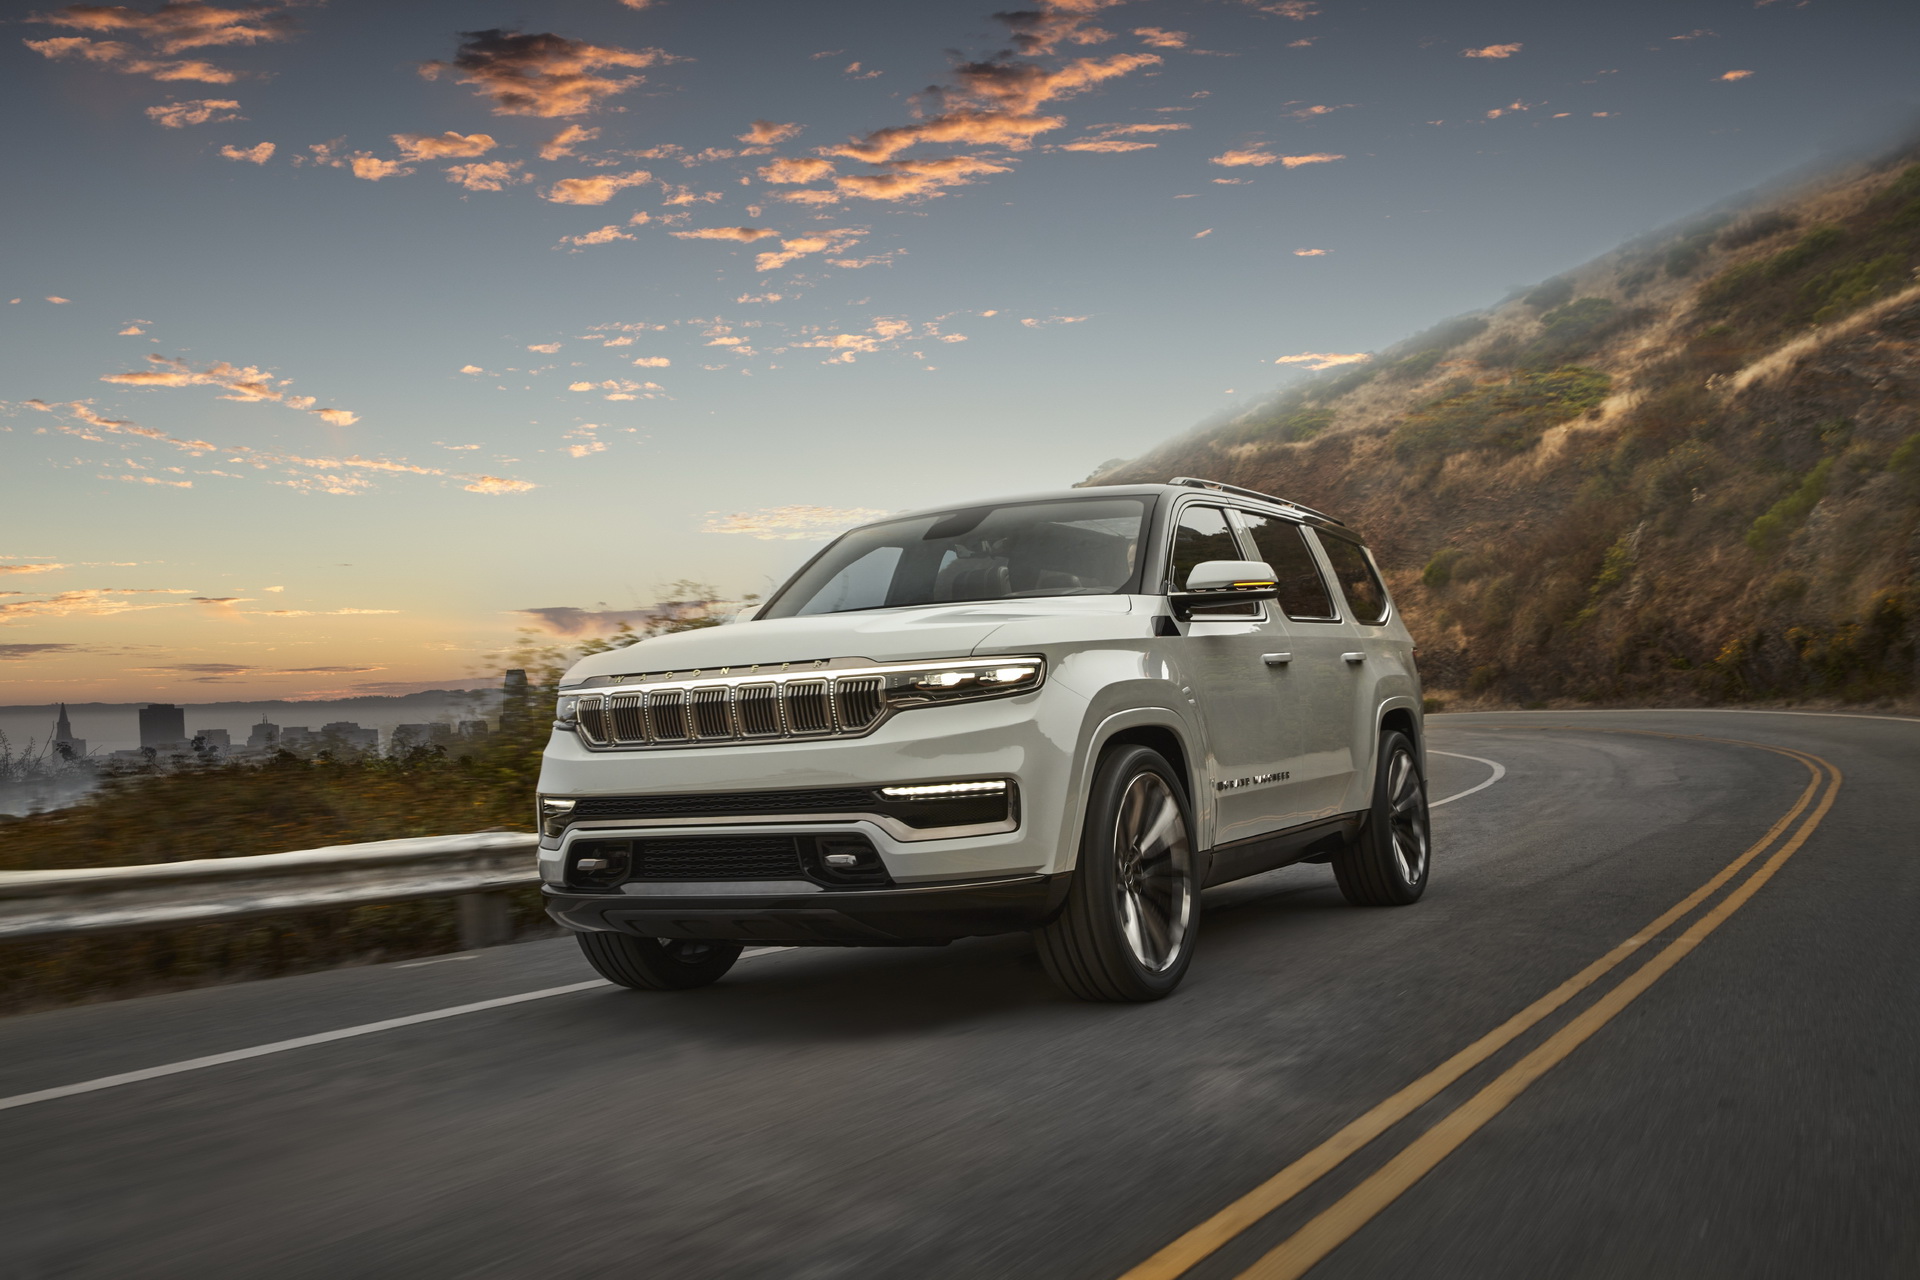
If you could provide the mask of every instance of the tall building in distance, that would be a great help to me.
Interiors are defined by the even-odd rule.
[[[86,756],[87,745],[85,740],[74,737],[65,703],[60,703],[57,720],[51,743],[56,754],[68,759],[76,759]]]
[[[528,715],[530,693],[527,672],[523,669],[509,669],[504,672],[500,724],[503,731],[520,722]]]
[[[280,726],[268,722],[263,715],[263,720],[252,727],[247,742],[248,749],[256,750],[274,750],[279,746]]]
[[[176,705],[155,703],[139,709],[138,714],[141,748],[168,748],[186,741],[184,709]]]

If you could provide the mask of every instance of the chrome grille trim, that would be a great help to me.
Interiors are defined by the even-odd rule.
[[[877,723],[884,713],[885,707],[882,691],[883,680],[879,677],[849,677],[834,681],[833,699],[836,727],[840,733],[855,734],[863,732]]]
[[[557,722],[557,729],[573,728],[582,744],[595,751],[704,747],[865,736],[902,712],[927,703],[897,702],[887,692],[891,676],[935,668],[986,667],[1015,663],[1039,665],[1040,681],[1021,692],[1033,692],[1046,680],[1045,658],[1010,655],[928,663],[879,664],[840,660],[740,668],[667,674],[595,677],[589,685],[560,691],[577,699],[573,722]]]
[[[747,739],[780,737],[783,727],[778,684],[768,683],[738,685],[736,695],[738,706],[738,725],[741,736]]]
[[[686,690],[680,689],[649,690],[646,695],[646,720],[650,738],[655,742],[662,743],[686,741],[689,737],[686,709]]]
[[[785,710],[788,733],[797,736],[809,736],[833,733],[835,729],[831,706],[830,682],[818,679],[788,681],[782,688],[782,703]]]
[[[694,737],[701,740],[732,739],[735,735],[731,703],[732,691],[723,685],[691,689],[687,696],[690,728]]]
[[[644,711],[644,695],[639,693],[615,695],[606,699],[612,741],[619,744],[645,744],[648,739]]]

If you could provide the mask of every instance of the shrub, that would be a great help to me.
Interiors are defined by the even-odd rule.
[[[1778,551],[1800,526],[1825,494],[1829,483],[1833,462],[1831,458],[1824,458],[1808,473],[1794,490],[1778,501],[1754,521],[1746,536],[1747,545],[1758,554],[1768,557]]]
[[[1422,583],[1430,589],[1439,589],[1449,584],[1452,580],[1456,563],[1460,560],[1462,554],[1457,548],[1445,547],[1435,553],[1423,570],[1422,575]]]
[[[1823,323],[1840,317],[1878,296],[1888,292],[1907,276],[1904,256],[1888,253],[1874,259],[1829,271],[1808,282],[1801,291],[1815,323]]]
[[[1451,385],[1444,396],[1427,404],[1395,429],[1392,440],[1395,451],[1404,458],[1423,454],[1442,456],[1470,449],[1493,449],[1516,453],[1531,447],[1546,428],[1587,413],[1605,400],[1611,385],[1610,376],[1592,369],[1570,366],[1547,371],[1524,371],[1502,384],[1480,387],[1462,379]]]

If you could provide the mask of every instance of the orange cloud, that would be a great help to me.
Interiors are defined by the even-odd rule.
[[[350,425],[359,418],[349,411],[329,408],[315,409],[314,397],[288,395],[284,390],[289,381],[281,379],[276,387],[273,376],[254,366],[237,367],[225,362],[216,362],[202,370],[194,370],[186,362],[150,352],[146,358],[155,368],[126,373],[103,375],[101,381],[137,387],[172,388],[200,385],[220,387],[226,393],[219,398],[244,402],[277,402],[302,411],[311,412],[336,425]]]
[[[1210,163],[1226,167],[1263,166],[1279,163],[1281,158],[1268,152],[1251,149],[1231,149],[1210,159]]]
[[[624,240],[629,242],[637,238],[632,235],[624,232],[618,224],[609,224],[594,231],[562,238],[562,243],[580,247],[603,244]],[[558,351],[558,344],[552,344],[551,348],[531,346],[531,350]]]
[[[774,184],[797,184],[811,182],[833,174],[835,167],[832,161],[820,158],[778,158],[758,169],[758,174],[763,181]]]
[[[1158,144],[1107,138],[1085,139],[1061,145],[1060,149],[1068,151],[1106,153],[1121,153],[1154,148]]]
[[[618,190],[652,181],[652,174],[642,169],[622,175],[597,175],[593,177],[560,179],[542,197],[555,203],[579,205],[597,205],[606,203]]]
[[[912,125],[888,127],[871,132],[862,139],[831,149],[829,153],[874,163],[884,162],[920,143],[959,143],[1000,146],[1015,150],[1026,149],[1035,135],[1065,126],[1065,120],[1057,116],[1033,116],[996,111],[958,110]]]
[[[1312,153],[1303,155],[1288,155],[1279,157],[1280,162],[1286,169],[1292,169],[1307,165],[1329,163],[1345,159],[1346,155],[1330,153]]]
[[[421,74],[431,80],[446,72],[457,72],[457,82],[477,86],[478,95],[491,99],[493,114],[559,118],[585,114],[605,99],[641,83],[644,77],[593,74],[614,69],[640,69],[673,59],[660,49],[631,50],[573,40],[551,33],[529,34],[496,29],[465,33],[466,39],[451,62],[433,61],[421,66]]]
[[[519,493],[528,491],[538,486],[530,482],[509,479],[488,475],[481,475],[474,478],[473,482],[464,486],[465,491],[493,495]]]
[[[979,174],[1010,172],[1010,167],[970,156],[955,156],[937,159],[888,161],[886,173],[844,176],[834,179],[837,190],[849,196],[863,199],[896,201],[920,197],[935,197],[944,194],[942,188],[969,184]]]
[[[764,120],[754,120],[746,133],[738,136],[739,141],[757,146],[772,146],[798,135],[804,127],[796,123],[780,123]]]
[[[439,134],[393,134],[392,138],[405,160],[416,161],[444,158],[468,158],[480,156],[498,145],[492,136],[481,133],[465,135],[449,130]]]
[[[857,525],[889,515],[886,510],[858,508],[836,508],[808,505],[792,505],[721,515],[712,512],[700,532],[719,534],[741,534],[763,540],[824,540]]]
[[[385,160],[366,152],[356,152],[344,161],[356,177],[371,181],[378,181],[388,177],[410,175],[415,171],[405,166],[402,162]]]
[[[262,142],[250,148],[241,148],[230,145],[223,145],[220,150],[221,155],[231,160],[252,162],[257,165],[263,165],[274,156],[276,145],[271,142]]]
[[[166,62],[136,56],[124,43],[110,41],[95,42],[82,37],[56,37],[38,41],[24,41],[26,46],[50,59],[74,57],[105,66],[122,74],[146,75],[161,82],[189,81],[212,84],[231,84],[239,78],[237,74],[201,60]]]
[[[70,566],[60,563],[47,563],[34,565],[18,564],[0,564],[0,575],[19,575],[40,573],[63,570]]]
[[[1309,257],[1328,256],[1333,251],[1322,248],[1309,248],[1307,249],[1297,249],[1292,252],[1294,256]]]
[[[757,228],[742,226],[714,227],[669,232],[674,238],[734,241],[746,243],[774,236],[778,233],[771,228]]]
[[[1101,83],[1145,67],[1163,64],[1159,55],[1136,53],[1116,54],[1106,59],[1082,58],[1050,71],[1036,64],[995,59],[962,64],[956,70],[956,93],[965,98],[1016,113],[1029,113],[1047,102],[1081,93]]]
[[[1723,73],[1718,79],[1724,82],[1737,81],[1752,76],[1756,72],[1750,70],[1733,70]]]
[[[1176,49],[1185,48],[1189,37],[1187,32],[1171,31],[1155,27],[1134,28],[1132,34],[1141,38],[1150,47]]]
[[[540,159],[550,161],[574,155],[578,144],[598,139],[601,129],[570,125],[539,148]]]
[[[240,104],[234,100],[189,100],[145,108],[145,114],[163,127],[177,128],[211,122],[222,123],[245,119],[237,114]]]
[[[522,161],[509,161],[477,162],[470,164],[449,166],[446,171],[447,180],[459,184],[469,191],[502,191],[508,185],[534,181],[533,176],[519,172]]]
[[[813,235],[782,240],[780,250],[760,253],[756,258],[756,269],[763,272],[783,267],[799,257],[825,252],[842,252],[867,233],[863,230],[849,229],[837,229]]]
[[[196,48],[254,44],[288,39],[293,29],[292,15],[277,6],[259,4],[226,9],[194,0],[165,0],[155,12],[144,12],[120,5],[74,5],[43,16],[37,15],[27,20],[99,33],[118,32],[144,39],[156,53],[170,55]]]
[[[1473,49],[1461,50],[1461,56],[1476,59],[1506,59],[1521,51],[1523,46],[1520,42],[1504,44],[1495,44]]]
[[[1114,37],[1110,31],[1090,25],[1092,18],[1101,10],[1117,6],[1126,0],[1040,0],[1032,10],[996,13],[995,17],[1008,27],[1016,49],[1024,56],[1038,56],[1051,53],[1061,44],[1096,45]]]
[[[1369,353],[1301,353],[1277,358],[1273,363],[1285,365],[1298,365],[1310,371],[1317,371],[1345,365],[1366,362],[1373,358]]]
[[[37,600],[0,601],[0,622],[33,617],[110,616],[127,612],[184,606],[188,601],[175,600],[140,603],[127,597],[147,595],[193,595],[190,589],[117,589],[101,588],[75,590],[53,594]]]

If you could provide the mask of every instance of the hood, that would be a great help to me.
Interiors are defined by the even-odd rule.
[[[1012,623],[1051,617],[1129,612],[1128,596],[1089,596],[915,607],[781,618],[699,629],[643,640],[627,647],[585,657],[568,672],[562,684],[571,685],[592,677],[855,658],[881,662],[911,662],[968,656],[999,629]]]

